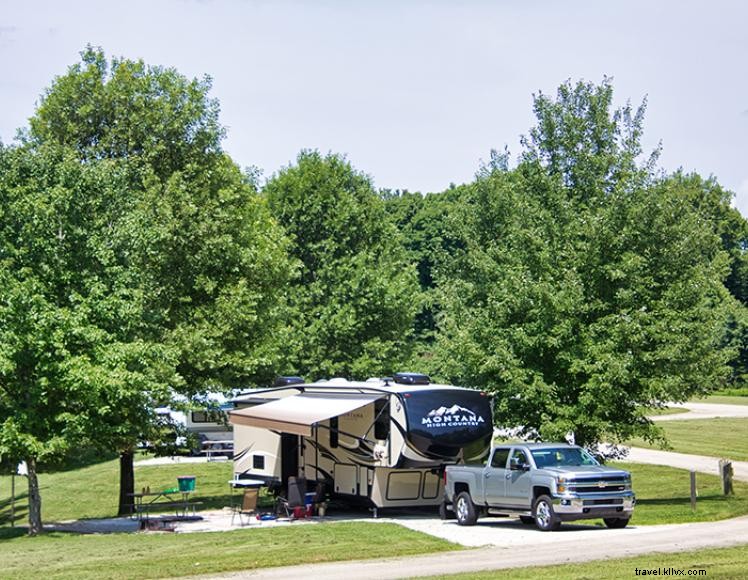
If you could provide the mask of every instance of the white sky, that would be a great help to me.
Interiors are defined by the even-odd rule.
[[[7,144],[28,120],[43,89],[75,62],[86,43],[102,47],[108,55],[145,60],[148,64],[173,66],[189,77],[209,75],[215,80],[212,95],[222,103],[222,123],[229,128],[225,147],[239,165],[257,165],[267,176],[293,161],[302,147],[345,153],[356,168],[373,176],[376,186],[428,192],[471,180],[482,159],[488,159],[490,149],[508,145],[513,158],[519,153],[519,137],[532,127],[531,96],[538,91],[551,94],[566,79],[600,82],[605,75],[613,77],[617,103],[648,101],[644,143],[649,150],[662,140],[661,165],[668,171],[678,168],[716,176],[721,184],[736,193],[736,205],[748,217],[748,69],[748,3],[737,1],[612,0],[526,1],[266,1],[130,0],[126,2],[0,0],[0,139]]]

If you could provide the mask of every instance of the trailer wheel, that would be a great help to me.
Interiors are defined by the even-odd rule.
[[[439,505],[439,509],[438,513],[441,520],[450,520],[455,519],[455,511],[448,509],[448,502],[444,499],[443,502]]]
[[[455,503],[455,512],[458,525],[465,526],[470,526],[475,525],[478,516],[476,508],[468,491],[464,491],[457,495]]]
[[[533,515],[536,527],[541,531],[554,531],[559,529],[561,524],[554,511],[552,501],[547,495],[540,495],[535,501],[533,508]]]

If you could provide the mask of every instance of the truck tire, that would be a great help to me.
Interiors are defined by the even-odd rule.
[[[454,506],[454,508],[458,525],[465,526],[470,526],[475,525],[478,516],[476,508],[472,501],[470,494],[466,490],[457,495]]]
[[[455,512],[447,508],[447,502],[445,499],[439,506],[439,516],[441,520],[450,520],[455,519]]]
[[[625,528],[628,524],[630,520],[629,518],[604,518],[603,520],[606,526],[611,529],[620,529]]]
[[[546,495],[541,495],[535,499],[533,506],[533,517],[537,528],[541,531],[554,531],[559,529],[561,524],[553,509],[552,499]]]

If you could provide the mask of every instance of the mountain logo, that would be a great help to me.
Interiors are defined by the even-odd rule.
[[[422,419],[422,424],[429,428],[459,427],[470,426],[477,426],[485,421],[482,417],[471,410],[456,404],[450,407],[442,406],[429,412]]]

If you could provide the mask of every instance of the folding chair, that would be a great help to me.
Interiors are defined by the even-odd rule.
[[[305,478],[301,477],[289,477],[288,482],[288,498],[278,497],[276,510],[279,514],[281,510],[285,511],[287,517],[293,517],[296,508],[305,508],[305,496],[307,484]]]
[[[234,518],[238,515],[239,517],[240,525],[243,525],[243,516],[251,516],[256,514],[259,492],[259,488],[246,488],[243,493],[241,505],[240,506],[236,506],[232,514],[231,524],[233,525]]]

